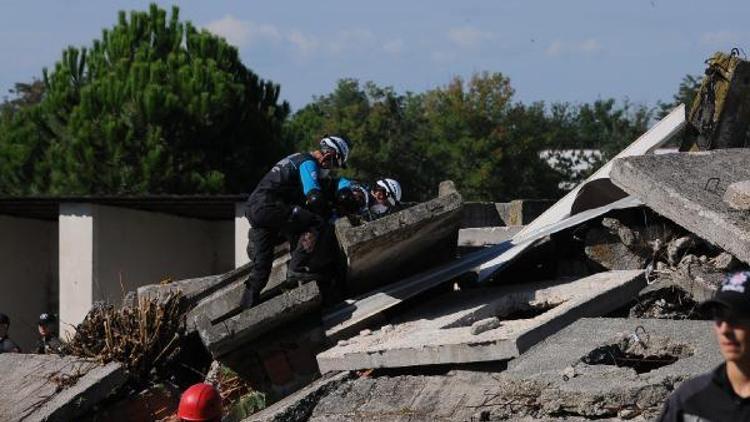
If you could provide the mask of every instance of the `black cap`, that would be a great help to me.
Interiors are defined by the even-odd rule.
[[[42,313],[39,317],[38,325],[47,325],[55,322],[56,320],[55,316],[52,314],[46,313]]]
[[[10,320],[8,316],[6,314],[0,313],[0,324],[10,325]]]
[[[734,273],[728,275],[717,290],[713,298],[699,305],[703,311],[710,311],[716,309],[717,307],[722,308],[730,312],[733,316],[744,318],[750,318],[750,271],[743,271]]]

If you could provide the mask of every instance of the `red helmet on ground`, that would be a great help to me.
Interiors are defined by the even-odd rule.
[[[209,384],[203,383],[199,383],[190,387],[182,394],[179,405],[177,415],[181,419],[187,421],[218,421],[222,415],[222,409],[221,398],[216,388]]]

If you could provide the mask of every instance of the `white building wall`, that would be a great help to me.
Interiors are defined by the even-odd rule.
[[[0,215],[0,312],[7,314],[11,318],[10,337],[25,351],[32,350],[36,342],[38,317],[43,312],[51,311],[50,306],[57,302],[50,299],[51,295],[58,290],[53,285],[57,278],[57,223],[53,221],[27,219]]]
[[[90,308],[93,299],[92,282],[94,275],[94,235],[93,206],[89,204],[80,204],[64,203],[60,205],[59,226],[59,309],[60,331],[62,337],[74,334],[73,326],[81,321]]]
[[[232,269],[232,221],[215,222],[151,212],[104,206],[96,206],[95,223],[95,249],[97,253],[95,265],[94,299],[120,304],[125,293],[138,287],[168,279],[178,280],[226,272]]]
[[[61,232],[77,232],[80,246],[67,243],[63,245],[61,235],[61,319],[64,308],[68,310],[65,314],[71,324],[78,324],[95,301],[103,301],[120,305],[125,293],[138,287],[168,279],[176,280],[226,272],[234,268],[234,221],[209,221],[138,210],[97,205],[84,205],[90,208],[91,230],[87,231],[82,227],[63,229],[63,220],[78,223],[69,216],[61,216]],[[72,280],[84,280],[81,286],[74,286],[82,292],[80,298],[63,297],[63,278],[66,287],[72,284]],[[69,273],[62,274],[63,256],[67,252],[69,263],[64,266]]]
[[[248,234],[250,227],[249,221],[245,216],[246,202],[235,203],[234,239],[235,245],[234,265],[236,269],[249,262],[250,260],[247,254],[248,238]]]

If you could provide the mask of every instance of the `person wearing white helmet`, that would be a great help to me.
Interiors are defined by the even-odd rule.
[[[309,236],[300,236],[311,228],[321,224],[328,218],[330,212],[329,201],[323,194],[320,181],[330,170],[345,167],[351,148],[350,142],[344,137],[327,135],[320,139],[318,149],[307,153],[295,153],[281,160],[262,178],[249,197],[245,214],[252,228],[249,235],[253,248],[247,250],[253,262],[253,269],[246,282],[247,290],[243,298],[243,303],[247,308],[258,303],[260,291],[265,287],[272,267],[274,245],[281,234],[294,246],[298,237],[308,240]],[[293,259],[290,263],[290,274],[296,274],[306,269],[294,267],[304,265],[304,259],[294,259],[294,252]],[[298,242],[309,249],[314,246],[314,242]]]
[[[389,214],[399,209],[402,195],[402,191],[400,183],[394,179],[390,178],[382,178],[377,180],[371,191],[373,202],[370,206],[370,211],[375,218]]]

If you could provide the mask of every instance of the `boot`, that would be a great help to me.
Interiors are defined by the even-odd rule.
[[[257,305],[260,301],[260,293],[262,289],[257,281],[251,277],[247,277],[249,278],[245,282],[245,289],[241,301],[241,306],[243,309],[247,309]]]

